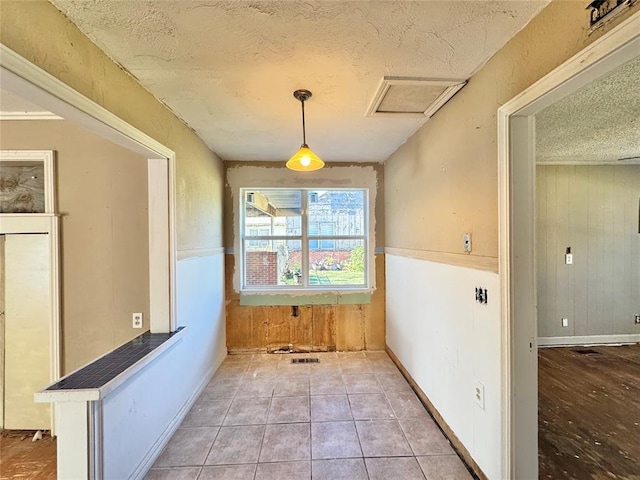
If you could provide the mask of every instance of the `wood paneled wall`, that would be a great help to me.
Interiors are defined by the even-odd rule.
[[[538,333],[540,337],[555,337],[630,334],[640,333],[640,326],[634,324],[634,315],[640,313],[640,236],[639,231],[640,165],[610,166],[546,166],[537,166],[537,217],[538,319]],[[565,265],[566,247],[571,247],[573,265]],[[569,318],[569,327],[562,327],[561,318]]]
[[[292,306],[241,306],[239,294],[233,288],[234,255],[225,255],[227,348],[230,353],[268,352],[291,346],[295,351],[334,351],[383,350],[385,346],[385,272],[384,255],[376,254],[376,280],[377,288],[370,304],[346,305],[321,305],[299,306],[297,317],[292,316]]]

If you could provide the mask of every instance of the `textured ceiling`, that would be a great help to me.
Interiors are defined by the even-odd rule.
[[[440,78],[469,78],[550,0],[463,1],[175,1],[51,0],[54,4],[104,51],[134,75],[146,89],[176,112],[224,160],[285,160],[298,150],[301,140],[300,103],[291,96],[294,89],[307,88],[314,94],[306,106],[308,144],[326,161],[385,161],[427,118],[365,118],[365,114],[383,75]]]
[[[640,163],[640,56],[638,58],[622,66],[545,109],[536,115],[536,158],[538,163],[607,163],[614,162],[618,164]],[[631,159],[623,163],[620,159]]]

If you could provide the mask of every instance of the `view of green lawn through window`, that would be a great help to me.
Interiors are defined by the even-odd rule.
[[[243,189],[243,228],[242,235],[244,288],[294,288],[330,289],[356,287],[365,287],[367,283],[367,190],[341,190],[262,189],[258,190]]]

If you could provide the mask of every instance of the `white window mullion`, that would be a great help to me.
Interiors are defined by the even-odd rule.
[[[308,192],[302,189],[301,193],[302,201],[301,224],[302,241],[301,242],[301,264],[302,272],[303,288],[309,288],[309,249],[308,226]]]

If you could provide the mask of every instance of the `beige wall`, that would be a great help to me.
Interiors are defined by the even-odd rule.
[[[95,102],[176,152],[177,220],[178,250],[187,250],[222,247],[222,163],[191,130],[117,65],[113,62],[48,1],[13,1],[1,0],[0,5],[0,42]]]
[[[490,270],[497,267],[498,246],[497,109],[502,105],[586,46],[618,22],[611,23],[591,36],[587,36],[588,14],[583,1],[554,0],[482,68],[463,89],[385,162],[385,186],[387,222],[386,247],[413,250],[414,255],[441,261],[442,253],[451,254],[443,261],[456,264],[455,258],[464,256],[462,237],[465,232],[472,233],[473,251],[464,264]],[[640,2],[631,10],[640,11]],[[487,263],[482,257],[496,260]]]
[[[147,159],[97,136],[67,121],[3,121],[0,125],[0,148],[5,149],[38,150],[56,150],[56,164],[57,210],[61,216],[63,371],[69,372],[109,350],[129,340],[142,332],[131,328],[131,313],[144,312],[146,330],[149,324],[149,267],[147,195]]]
[[[222,247],[222,217],[223,169],[221,160],[177,117],[143,88],[128,74],[112,61],[48,1],[13,1],[1,0],[0,5],[0,42],[77,91],[174,151],[176,155],[176,221],[178,259],[196,258],[216,251]],[[178,318],[181,325],[187,325],[195,333],[199,328],[204,332],[193,338],[192,348],[199,353],[192,360],[199,366],[193,370],[202,373],[213,362],[220,361],[222,353],[217,344],[219,335],[224,337],[224,328],[220,327],[216,316],[222,313],[210,298],[197,298],[195,304],[189,306],[190,315]],[[75,333],[73,338],[65,337],[65,350],[78,352],[77,357],[69,352],[64,361],[66,369],[104,353],[101,349],[109,343],[113,346],[127,337],[115,334],[109,339],[101,338],[95,325],[102,321],[89,318],[88,312],[78,310],[77,323],[87,323]],[[106,258],[100,268],[122,268],[135,277],[135,268],[122,258],[112,264]],[[178,292],[194,290],[187,284],[191,279],[180,277],[181,267],[178,263]],[[221,296],[225,286],[219,281],[214,287]],[[128,293],[118,290],[117,295],[127,297]],[[179,316],[184,306],[178,302]],[[96,346],[96,349],[84,348],[87,344]],[[131,307],[127,306],[129,324]],[[106,205],[94,205],[104,210]],[[90,254],[81,250],[80,255]]]

